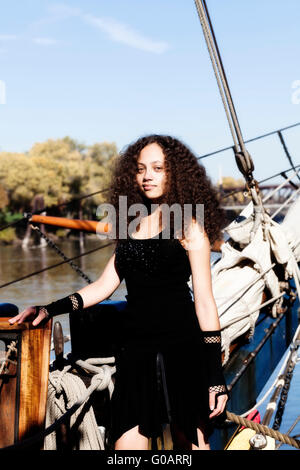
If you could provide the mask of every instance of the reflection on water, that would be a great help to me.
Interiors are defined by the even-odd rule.
[[[0,303],[7,302],[17,305],[20,311],[31,305],[43,305],[59,299],[85,287],[88,283],[66,263],[0,289]],[[64,260],[50,247],[34,245],[26,247],[7,245],[9,246],[0,246],[0,285],[7,283],[60,262]],[[73,261],[92,281],[98,279],[114,250],[114,244],[77,259]],[[95,237],[86,237],[82,247],[78,241],[63,240],[55,243],[67,257],[71,258],[85,252],[107,244],[107,241],[101,241]],[[111,300],[125,300],[126,288],[124,280],[119,287],[111,296]],[[65,335],[69,334],[68,314],[57,317],[62,324]],[[215,254],[212,254],[212,259],[215,259]]]
[[[0,303],[5,302],[17,305],[20,311],[31,305],[40,305],[47,304],[81,289],[89,284],[66,262],[65,264],[59,266],[0,289]],[[24,248],[20,246],[9,246],[0,246],[0,285],[4,284],[45,268],[64,260],[53,249],[47,246],[41,247],[37,245]],[[114,244],[77,259],[73,261],[93,282],[100,276],[114,249]],[[59,241],[55,243],[67,257],[71,258],[85,252],[107,244],[107,241],[100,241],[98,238],[86,238],[83,247],[76,241]],[[125,300],[126,288],[123,281],[111,297],[112,300]],[[68,315],[62,315],[58,317],[62,324],[65,334],[69,334]]]

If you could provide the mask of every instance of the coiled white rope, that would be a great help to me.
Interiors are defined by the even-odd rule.
[[[105,446],[103,438],[98,427],[92,406],[90,405],[87,410],[82,408],[88,406],[88,399],[94,391],[108,388],[111,395],[113,388],[111,377],[116,369],[105,364],[98,368],[92,365],[93,371],[95,374],[92,378],[90,387],[87,389],[84,383],[80,377],[70,372],[72,365],[67,365],[62,371],[58,370],[53,371],[49,375],[48,394],[46,416],[46,429],[75,405],[80,405],[70,418],[70,427],[72,439],[72,446],[74,450],[104,450]],[[56,437],[56,432],[53,432],[46,436],[44,442],[44,450],[54,450],[57,448]],[[82,366],[89,368],[92,364],[86,364],[85,361],[80,361]]]

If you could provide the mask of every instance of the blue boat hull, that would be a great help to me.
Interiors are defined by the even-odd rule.
[[[257,398],[289,346],[299,323],[299,300],[297,297],[293,304],[280,319],[277,320],[267,315],[263,309],[257,321],[253,339],[247,344],[242,345],[232,356],[224,368],[224,373],[227,385],[234,382],[231,392],[230,399],[227,406],[227,410],[239,415],[244,413],[255,406]],[[210,445],[213,450],[223,450],[237,427],[237,424],[225,422],[221,429],[216,429],[210,439]],[[255,357],[251,357],[251,353],[260,347]],[[244,367],[245,369],[239,377],[239,370]],[[264,341],[265,336],[269,332],[268,338]]]

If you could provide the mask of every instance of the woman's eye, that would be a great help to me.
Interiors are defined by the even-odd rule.
[[[140,167],[142,168],[137,168],[137,172],[140,173],[145,170],[143,169],[145,168]],[[162,170],[164,168],[160,167],[154,167],[155,170],[158,171]]]

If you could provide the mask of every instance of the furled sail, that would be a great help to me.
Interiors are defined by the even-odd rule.
[[[297,288],[299,287],[299,275],[298,262],[300,258],[300,226],[295,222],[299,219],[300,207],[300,197],[290,208],[283,222],[279,225],[266,213],[254,229],[255,220],[252,200],[235,220],[224,229],[230,238],[221,246],[221,258],[212,268],[213,291],[218,310],[222,332],[222,348],[225,352],[224,363],[229,359],[229,346],[234,340],[248,331],[249,337],[253,335],[256,321],[263,303],[263,292],[271,305],[274,318],[283,300],[284,288],[288,279],[294,277]]]

